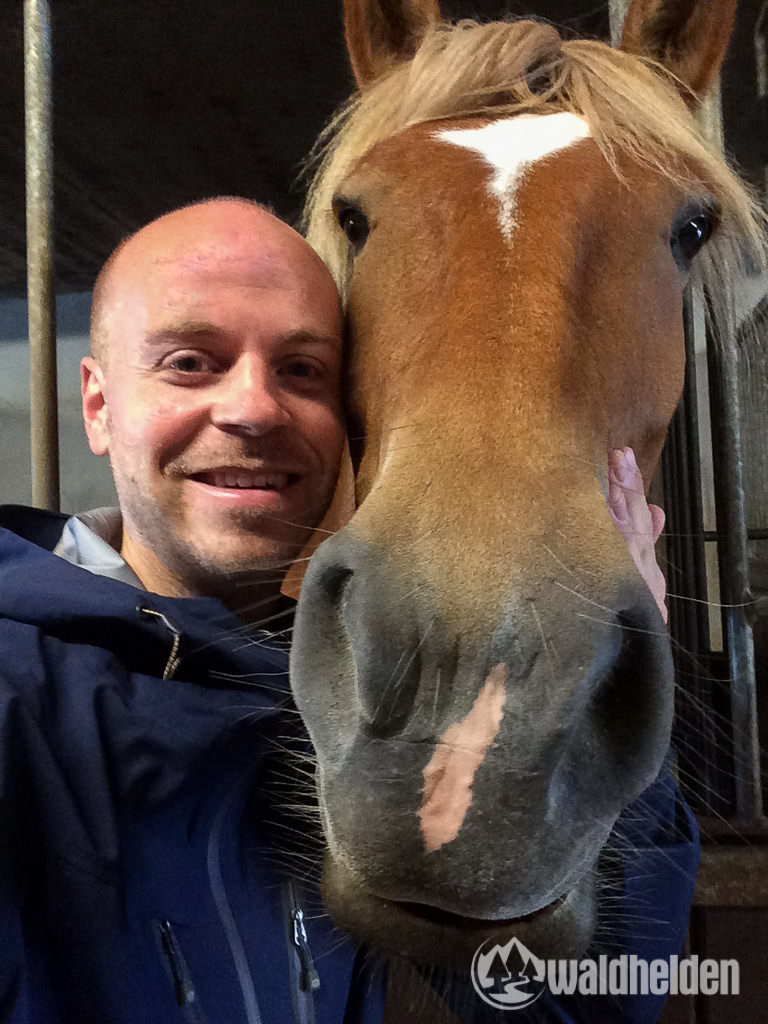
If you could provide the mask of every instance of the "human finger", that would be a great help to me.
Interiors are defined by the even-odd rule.
[[[643,481],[632,449],[628,447],[623,449],[614,449],[609,460],[609,504],[612,500],[620,511],[617,517],[626,522],[629,529],[639,534],[653,535],[652,517],[645,496]]]
[[[608,505],[613,520],[641,576],[655,600],[665,622],[668,616],[665,600],[666,596],[666,581],[656,559],[655,543],[664,526],[665,514],[659,506],[647,504],[642,477],[631,447],[609,451],[609,470]]]
[[[654,543],[656,543],[661,535],[665,526],[666,516],[664,511],[661,507],[654,504],[649,504],[648,509],[650,513],[652,522]]]

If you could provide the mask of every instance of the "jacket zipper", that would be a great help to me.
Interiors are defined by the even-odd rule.
[[[297,888],[295,882],[292,878],[288,883],[291,909],[292,935],[292,940],[301,964],[300,985],[302,991],[316,992],[320,986],[320,979],[314,964],[304,923],[304,912],[299,902]]]
[[[176,625],[164,614],[153,609],[139,605],[136,609],[138,613],[155,618],[161,622],[172,636],[172,647],[162,675],[163,680],[171,679],[180,664],[181,659],[179,655],[180,647],[183,635]]]
[[[320,988],[320,978],[314,964],[304,922],[304,912],[299,899],[298,888],[294,880],[290,879],[286,884],[284,890],[288,913],[287,922],[289,953],[293,961],[291,976],[294,989],[294,1007],[298,1024],[314,1024],[315,1020],[313,995]]]
[[[186,1018],[193,1024],[205,1024],[205,1019],[199,1006],[196,1002],[197,995],[193,980],[173,930],[171,923],[166,919],[157,922],[161,946],[170,970],[177,1006],[184,1008]]]

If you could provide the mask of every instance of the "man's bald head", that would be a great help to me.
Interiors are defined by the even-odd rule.
[[[115,310],[116,293],[121,285],[124,266],[142,260],[142,254],[152,252],[157,256],[159,248],[168,247],[169,259],[183,242],[184,237],[194,240],[196,226],[202,235],[209,229],[211,221],[241,221],[243,229],[274,238],[285,239],[285,244],[297,250],[303,245],[307,256],[321,262],[298,233],[276,217],[269,207],[247,198],[225,196],[200,201],[180,207],[158,218],[121,241],[101,268],[93,287],[90,321],[90,339],[91,353],[102,365],[106,365]]]

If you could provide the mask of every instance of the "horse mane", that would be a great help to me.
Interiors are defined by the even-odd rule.
[[[733,277],[743,277],[749,264],[754,272],[767,266],[766,217],[751,190],[730,167],[715,145],[707,140],[680,96],[680,83],[659,64],[590,39],[564,40],[554,27],[546,23],[527,19],[479,23],[469,20],[440,24],[428,30],[413,59],[395,66],[349,99],[326,126],[309,158],[316,167],[303,217],[307,238],[328,265],[343,296],[347,277],[347,243],[333,221],[331,201],[341,181],[357,160],[374,145],[407,128],[427,121],[484,116],[499,118],[525,113],[541,114],[568,111],[586,118],[593,138],[614,171],[620,176],[618,154],[626,154],[674,183],[684,193],[711,196],[719,209],[720,228],[695,262],[698,283],[707,289],[711,314],[720,333],[731,334],[734,321],[729,299]]]

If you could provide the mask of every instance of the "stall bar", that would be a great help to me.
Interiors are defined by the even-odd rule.
[[[32,502],[39,507],[54,510],[59,508],[59,474],[53,219],[53,169],[51,79],[51,25],[49,0],[24,0],[25,125],[27,257],[27,284],[30,366],[30,429]]]

